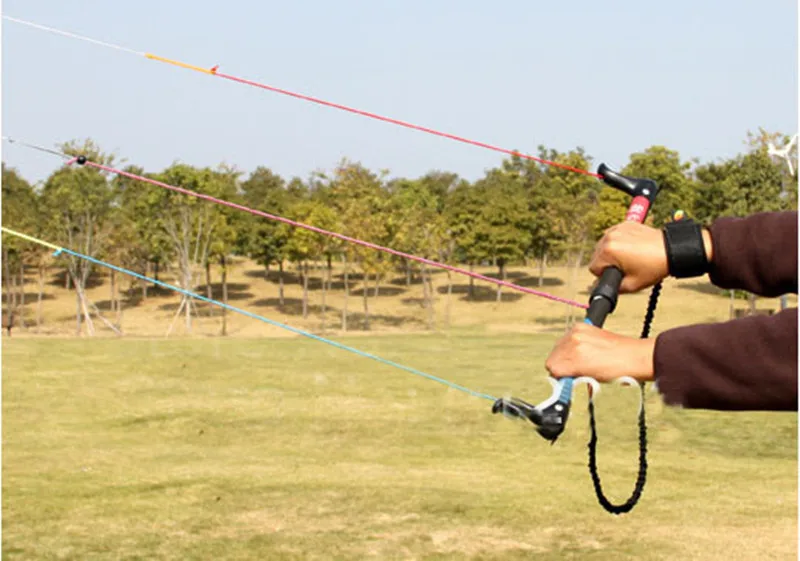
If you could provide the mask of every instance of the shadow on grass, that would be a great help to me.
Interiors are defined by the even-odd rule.
[[[284,298],[284,303],[282,306],[279,298],[265,298],[253,302],[252,307],[265,307],[277,310],[286,315],[301,316],[303,308],[302,303],[302,299],[298,298]],[[309,302],[307,309],[309,315],[316,315],[322,313],[322,306],[318,304],[313,304]],[[325,308],[327,313],[339,313],[336,308],[329,305]]]
[[[415,318],[406,316],[398,316],[378,315],[370,314],[370,328],[381,327],[392,327],[411,326],[418,328],[424,325],[423,322]],[[348,313],[348,331],[367,331],[365,327],[365,314],[362,312]]]
[[[393,286],[381,286],[378,293],[378,297],[392,296],[396,296],[407,292],[406,289],[400,288]],[[360,289],[351,290],[351,296],[358,297],[362,297],[364,292],[364,288],[358,288]],[[367,294],[369,298],[375,298],[375,291],[374,287],[367,287]]]
[[[492,302],[497,301],[497,288],[478,285],[473,286],[473,294],[471,298],[469,285],[454,284],[451,288],[453,295],[460,296],[460,301],[471,302]],[[522,298],[522,294],[515,292],[511,292],[511,289],[503,288],[501,295],[501,302],[516,302]],[[435,290],[441,295],[447,295],[447,286],[440,286]],[[409,301],[414,299],[405,299]]]
[[[259,271],[247,271],[244,275],[276,285],[280,285],[280,272],[271,270],[266,279],[264,273]],[[309,271],[308,288],[310,292],[322,291],[324,278],[321,271],[317,271],[320,275],[314,275],[314,272]],[[296,285],[302,287],[302,277],[294,272],[284,271],[283,278],[284,285]],[[345,287],[343,275],[332,275],[328,289],[332,291],[343,291]],[[351,289],[358,287],[363,280],[363,274],[351,273],[349,276],[348,283]]]
[[[717,296],[727,296],[723,290],[707,282],[695,282],[691,283],[683,283],[679,285],[678,289],[693,291],[701,294]]]
[[[32,292],[25,291],[24,294],[24,301],[26,307],[32,304],[36,304],[38,297],[38,291]],[[57,298],[55,296],[46,292],[42,292],[42,300],[53,300]],[[5,304],[8,302],[8,294],[5,292],[3,292],[2,297],[2,303]],[[19,303],[19,296],[17,296],[18,300]]]
[[[544,277],[540,280],[538,276],[524,276],[512,281],[515,284],[528,288],[535,288],[533,289],[559,286],[563,286],[565,283],[562,279],[554,277]]]
[[[45,282],[51,286],[63,288],[65,287],[66,279],[68,274],[66,270],[63,270],[50,275],[50,280]],[[104,282],[104,275],[96,269],[89,276],[86,281],[85,288],[90,289],[100,287]],[[72,288],[72,283],[70,278],[69,288]]]

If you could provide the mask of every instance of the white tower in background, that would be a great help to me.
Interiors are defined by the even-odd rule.
[[[790,176],[794,177],[794,168],[793,166],[791,152],[798,140],[798,136],[796,133],[785,146],[778,148],[773,143],[768,143],[768,154],[779,158],[785,161],[789,168]]]
[[[792,160],[792,155],[791,153],[797,142],[798,138],[798,134],[795,134],[786,145],[778,149],[772,142],[768,143],[768,154],[771,156],[776,157],[785,161],[789,168],[790,176],[793,181],[795,172]],[[787,298],[784,294],[780,299],[780,309],[783,310],[787,308],[788,304]],[[781,194],[782,197],[788,196],[785,190]]]

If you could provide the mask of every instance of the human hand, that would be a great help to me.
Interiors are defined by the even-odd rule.
[[[666,249],[662,231],[636,222],[624,222],[607,229],[596,247],[588,269],[598,278],[606,267],[614,266],[622,270],[624,275],[620,288],[620,293],[628,293],[640,291],[661,281],[669,275]]]
[[[584,323],[574,324],[570,331],[558,341],[545,363],[545,367],[554,378],[586,376],[605,383],[627,376],[635,379],[640,382],[652,381],[654,376],[653,358],[656,339],[639,339],[615,334]]]

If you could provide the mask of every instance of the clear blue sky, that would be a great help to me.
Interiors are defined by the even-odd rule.
[[[406,0],[271,1],[147,0],[128,1],[3,0],[5,14],[206,67],[220,64],[222,71],[522,151],[534,152],[539,144],[565,151],[581,145],[596,161],[623,166],[631,153],[659,143],[706,162],[743,152],[746,131],[759,128],[794,134],[798,125],[797,1],[793,0],[548,1]],[[472,180],[502,161],[502,155],[262,91],[2,21],[2,134],[49,146],[74,138],[92,137],[102,148],[155,172],[177,160],[197,165],[232,164],[247,172],[262,164],[283,175],[307,177],[314,169],[330,169],[345,155],[374,169],[388,168],[393,175],[418,176],[432,169],[450,170]],[[3,143],[3,159],[30,180],[41,180],[58,167],[59,160]]]

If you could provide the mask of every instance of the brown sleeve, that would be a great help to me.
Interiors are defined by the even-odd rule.
[[[759,213],[745,218],[722,218],[715,221],[710,228],[713,250],[712,265],[709,275],[712,283],[724,289],[742,289],[762,296],[771,297],[797,292],[798,250],[798,217],[796,211]]]
[[[798,309],[792,308],[771,316],[753,316],[715,324],[700,324],[668,330],[659,335],[655,341],[654,370],[657,387],[667,404],[697,409],[782,411],[797,410],[798,404]]]

